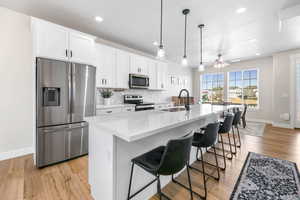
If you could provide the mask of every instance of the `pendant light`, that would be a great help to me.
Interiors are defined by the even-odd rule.
[[[184,55],[182,59],[182,64],[183,66],[187,66],[188,65],[187,54],[186,50],[187,42],[187,16],[190,12],[190,10],[188,9],[184,9],[182,12],[184,16],[185,14],[185,25],[184,40]]]
[[[159,43],[157,54],[157,58],[162,59],[165,57],[165,52],[163,44],[163,0],[161,0],[161,9],[160,24],[160,45]]]
[[[198,71],[201,72],[205,71],[205,66],[203,64],[203,31],[202,33],[204,26],[204,24],[201,24],[197,26],[200,28],[200,63],[198,67]]]

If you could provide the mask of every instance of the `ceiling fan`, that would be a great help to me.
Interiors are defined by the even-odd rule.
[[[219,52],[218,57],[215,61],[213,66],[218,69],[225,68],[223,67],[229,66],[229,63],[225,62],[223,58],[221,52],[220,54]]]

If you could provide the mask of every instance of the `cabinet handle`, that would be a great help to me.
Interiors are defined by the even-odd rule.
[[[71,59],[73,56],[72,50],[71,49],[70,54],[71,52]]]
[[[112,111],[108,111],[105,113],[112,113]]]
[[[68,57],[68,50],[66,48],[65,53],[66,57]]]

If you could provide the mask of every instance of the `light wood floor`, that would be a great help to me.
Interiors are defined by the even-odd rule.
[[[0,162],[0,199],[11,200],[87,200],[92,199],[89,193],[89,186],[87,180],[88,157],[84,157],[40,170],[36,169],[33,165],[32,155],[26,156]],[[300,131],[277,128],[268,125],[265,130],[264,137],[243,136],[243,145],[241,149],[233,160],[228,162],[227,168],[225,172],[221,172],[221,178],[219,182],[212,180],[208,181],[209,192],[208,197],[209,200],[228,200],[232,190],[238,177],[248,152],[255,152],[295,162],[300,168]],[[185,190],[172,183],[166,186],[163,191],[175,200],[185,200],[189,199],[189,193]],[[202,176],[192,171],[192,180],[195,191],[202,192],[201,185]],[[186,183],[185,172],[178,179]],[[213,161],[209,155],[205,155],[206,159]],[[150,200],[157,200],[157,197],[154,197]]]

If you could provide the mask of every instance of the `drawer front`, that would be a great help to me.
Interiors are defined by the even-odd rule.
[[[135,111],[135,107],[125,107],[121,110],[124,112],[134,112]]]
[[[105,109],[97,110],[96,113],[98,115],[105,115],[109,114],[118,113],[122,112],[122,108],[116,108],[112,109]]]
[[[158,104],[160,105],[155,105],[155,109],[157,110],[166,109],[172,107],[172,105],[170,104]]]

